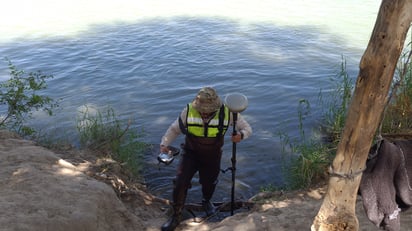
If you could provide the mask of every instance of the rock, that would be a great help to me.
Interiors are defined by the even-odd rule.
[[[120,230],[140,230],[142,223],[134,214],[129,211],[116,195],[112,187],[86,175],[70,163],[61,159],[54,153],[30,141],[24,140],[13,134],[5,131],[0,131],[0,226],[2,231],[15,230],[23,231],[28,230],[78,231],[85,230],[107,231]]]

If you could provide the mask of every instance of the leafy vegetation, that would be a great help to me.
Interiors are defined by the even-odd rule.
[[[395,75],[389,102],[388,103],[381,126],[381,133],[392,134],[394,133],[402,135],[412,135],[412,65],[411,57],[412,55],[412,40],[408,45],[410,50],[407,50],[402,54],[398,63],[397,70]]]
[[[59,106],[58,102],[47,96],[40,93],[47,88],[46,81],[54,77],[51,75],[45,75],[40,71],[27,73],[13,65],[12,62],[7,59],[10,72],[10,78],[0,83],[0,108],[5,114],[0,116],[0,128],[8,129],[28,138],[43,140],[43,144],[50,146],[54,146],[51,140],[41,135],[33,128],[26,124],[32,117],[32,113],[37,110],[43,110],[49,115],[53,115],[55,108]],[[91,111],[86,107],[77,120],[77,129],[79,133],[81,146],[94,151],[108,155],[125,166],[128,171],[134,176],[138,176],[142,165],[143,153],[148,146],[139,140],[143,133],[130,130],[130,122],[125,126],[117,119],[113,109],[109,108],[103,113],[99,111]]]
[[[283,170],[287,183],[286,188],[291,190],[296,189],[305,188],[322,180],[325,179],[328,167],[332,161],[341,132],[344,126],[345,118],[351,98],[353,89],[353,82],[346,70],[346,62],[342,57],[342,61],[339,72],[330,80],[336,84],[332,91],[327,92],[326,97],[324,91],[319,93],[319,101],[322,111],[322,121],[319,131],[324,136],[320,138],[312,135],[305,134],[304,125],[304,121],[306,117],[310,116],[311,112],[310,102],[305,99],[300,99],[298,108],[299,132],[299,137],[295,139],[290,138],[286,133],[280,133],[280,139],[283,146],[282,151],[285,157],[285,162]]]
[[[309,101],[302,99],[299,103],[298,113],[299,117],[299,128],[300,134],[297,139],[291,139],[287,134],[283,133],[280,134],[281,142],[283,146],[282,150],[285,157],[290,157],[284,159],[285,163],[283,169],[287,184],[285,187],[290,190],[296,189],[305,188],[322,179],[324,179],[327,168],[331,160],[333,154],[329,143],[321,142],[313,137],[306,137],[303,126],[303,122],[306,116],[310,115],[310,106]]]
[[[287,179],[289,189],[294,189],[305,188],[320,181],[326,175],[328,167],[333,159],[336,148],[341,138],[340,135],[344,127],[346,115],[350,101],[351,101],[354,84],[346,70],[346,61],[342,59],[340,71],[332,80],[336,83],[334,90],[330,92],[324,97],[324,93],[320,92],[319,99],[323,113],[322,122],[319,129],[326,139],[321,139],[311,136],[308,139],[303,128],[303,119],[310,114],[310,105],[308,100],[300,100],[298,109],[300,138],[293,140],[285,134],[281,134],[280,139],[283,146],[283,152],[290,157],[285,165],[284,171]],[[376,135],[389,134],[395,134],[403,136],[412,134],[412,63],[411,59],[412,53],[412,41],[409,45],[411,49],[404,52],[399,61],[397,71],[395,75],[389,101],[384,113],[380,128]]]
[[[46,75],[39,71],[35,72],[26,73],[22,70],[20,70],[7,59],[10,72],[10,77],[7,81],[0,82],[0,107],[4,106],[5,115],[0,115],[0,128],[8,129],[24,136],[31,136],[36,132],[33,128],[26,125],[27,120],[31,119],[33,111],[38,110],[46,111],[48,115],[52,115],[55,108],[58,107],[58,103],[49,97],[41,94],[41,90],[47,89],[46,81],[54,77],[51,75]]]
[[[335,83],[335,87],[331,91],[327,93],[326,97],[322,96],[326,94],[321,91],[319,95],[319,100],[321,107],[323,118],[322,116],[321,130],[327,137],[328,141],[337,143],[340,139],[340,135],[345,123],[345,120],[349,104],[351,100],[354,87],[354,83],[352,79],[347,72],[346,67],[346,62],[342,56],[342,59],[339,72],[330,80]]]
[[[80,137],[80,141],[82,148],[85,148],[109,155],[111,157],[125,166],[127,170],[131,172],[131,175],[138,176],[142,167],[143,154],[148,145],[139,141],[143,133],[143,132],[138,133],[130,129],[130,122],[125,126],[117,117],[113,109],[109,108],[102,113],[101,111],[86,106],[83,111],[79,111],[80,115],[77,119],[77,127]]]

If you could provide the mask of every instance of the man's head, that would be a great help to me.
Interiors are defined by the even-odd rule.
[[[221,107],[222,103],[219,97],[214,89],[210,87],[202,87],[204,88],[200,89],[198,93],[194,99],[192,103],[193,108],[197,110],[200,113],[212,113],[216,111]]]

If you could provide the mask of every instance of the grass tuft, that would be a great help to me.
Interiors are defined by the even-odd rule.
[[[83,110],[79,112],[79,116],[77,119],[77,128],[80,138],[81,147],[104,153],[108,155],[125,166],[127,170],[131,172],[135,176],[139,176],[143,165],[143,154],[148,145],[139,141],[143,135],[143,131],[138,132],[130,130],[130,121],[125,125],[118,120],[113,108],[108,108],[103,112],[91,107],[86,106]]]

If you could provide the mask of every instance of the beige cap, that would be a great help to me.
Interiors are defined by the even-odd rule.
[[[193,108],[197,110],[198,112],[203,113],[211,113],[217,111],[222,105],[222,103],[219,97],[214,89],[210,87],[202,87],[204,88],[200,89],[197,95],[194,99],[192,103]]]

